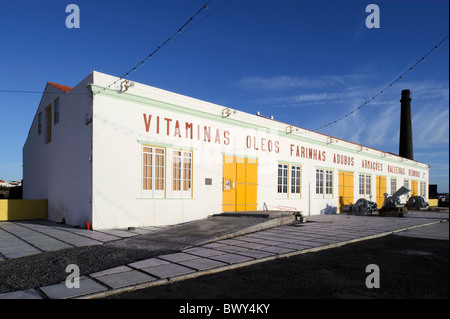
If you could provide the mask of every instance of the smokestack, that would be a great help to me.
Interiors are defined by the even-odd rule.
[[[400,103],[401,101],[401,111],[400,128],[399,151],[399,156],[413,160],[413,145],[412,136],[411,113],[411,105],[410,90],[403,90],[402,93]]]

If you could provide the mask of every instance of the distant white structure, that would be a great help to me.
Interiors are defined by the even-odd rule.
[[[7,187],[13,187],[20,186],[23,184],[20,182],[14,181],[10,181],[8,182],[0,179],[0,186]]]
[[[361,197],[382,204],[385,192],[391,194],[404,185],[414,193],[428,198],[429,165],[287,124],[272,119],[235,110],[141,84],[122,80],[111,86],[118,78],[94,71],[73,88],[49,82],[46,87],[23,148],[23,196],[27,199],[48,199],[48,215],[50,220],[60,221],[64,218],[68,224],[83,226],[87,220],[93,229],[172,224],[199,219],[224,211],[269,210],[301,210],[304,215],[339,212],[345,204],[353,203]]]

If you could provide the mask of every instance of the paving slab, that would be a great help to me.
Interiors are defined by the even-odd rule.
[[[299,251],[311,248],[311,246],[309,246],[293,243],[287,243],[285,244],[281,244],[277,247],[287,248],[288,249],[295,250]]]
[[[40,288],[42,292],[51,299],[63,299],[74,298],[85,295],[99,292],[108,290],[103,286],[91,279],[84,277],[80,277],[80,288],[67,288],[65,283],[56,284],[43,287]]]
[[[92,275],[95,279],[100,281],[113,289],[115,289],[130,286],[144,283],[149,282],[156,280],[156,278],[147,274],[141,272],[137,270],[133,270],[130,268],[126,269],[122,268],[122,271],[114,272],[108,274],[100,275]]]
[[[163,265],[171,263],[168,261],[157,258],[150,258],[148,259],[136,262],[130,264],[128,265],[134,268],[140,269],[148,267]]]
[[[176,277],[182,275],[188,274],[193,272],[196,270],[176,264],[171,263],[169,264],[161,265],[142,268],[141,270],[151,275],[151,276],[155,276],[159,278],[164,279],[171,277]]]
[[[252,259],[251,257],[242,255],[243,254],[233,254],[229,253],[227,254],[219,255],[211,257],[209,258],[216,260],[229,264],[234,264],[244,262]]]
[[[242,246],[227,245],[222,247],[216,248],[217,250],[221,250],[221,251],[230,253],[242,251],[244,251],[250,249]]]
[[[0,299],[44,299],[38,292],[33,289],[28,289],[26,290],[25,290],[0,294]]]
[[[225,266],[228,264],[215,260],[214,260],[207,258],[197,258],[199,259],[194,259],[181,262],[178,264],[184,265],[197,270],[199,271]]]
[[[271,253],[282,254],[294,251],[294,249],[290,248],[283,247],[279,246],[272,246],[268,247],[264,247],[260,249],[259,250],[271,252]]]
[[[202,245],[202,247],[210,248],[215,249],[217,249],[222,247],[226,247],[229,246],[225,244],[221,244],[214,242],[215,243],[210,243]]]
[[[186,250],[185,251],[191,254],[201,257],[207,257],[219,255],[227,253],[226,252],[219,250],[207,248],[198,247],[194,247]]]
[[[119,267],[115,267],[98,272],[91,274],[90,275],[90,276],[95,278],[97,277],[114,274],[122,272],[125,272],[133,270],[134,269],[126,266],[117,266]]]
[[[236,253],[240,255],[241,255],[255,259],[263,258],[276,255],[277,254],[268,251],[258,250],[245,250],[247,251],[243,251]]]
[[[166,255],[158,256],[158,258],[166,260],[172,262],[179,262],[194,259],[199,258],[198,256],[183,252],[179,253],[169,254]]]

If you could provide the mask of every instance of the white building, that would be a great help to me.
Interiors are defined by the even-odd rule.
[[[428,198],[429,165],[304,129],[263,117],[242,112],[141,84],[121,80],[112,85],[118,78],[97,72],[92,72],[74,88],[48,83],[30,129],[23,151],[23,195],[29,199],[48,199],[48,215],[50,220],[60,221],[64,218],[68,224],[84,226],[87,220],[94,229],[173,224],[202,218],[225,211],[293,209],[303,211],[303,215],[339,212],[344,204],[353,203],[360,197],[376,201],[381,208],[384,193],[391,194],[405,184],[414,193]]]

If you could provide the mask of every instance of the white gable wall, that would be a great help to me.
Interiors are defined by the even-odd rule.
[[[85,118],[86,112],[90,112],[91,106],[91,96],[87,88],[88,83],[92,82],[92,76],[90,75],[68,93],[63,92],[47,84],[46,92],[53,94],[44,94],[33,122],[26,142],[23,149],[24,185],[23,195],[25,199],[48,199],[48,220],[60,222],[64,218],[68,224],[73,225],[84,226],[85,221],[91,222],[91,169],[90,164],[91,142],[91,125],[85,125]],[[50,143],[45,144],[45,109],[50,103],[52,107],[52,137]],[[58,96],[60,100],[59,123],[54,124],[54,101]],[[42,112],[43,134],[37,135],[37,116],[38,112]]]

